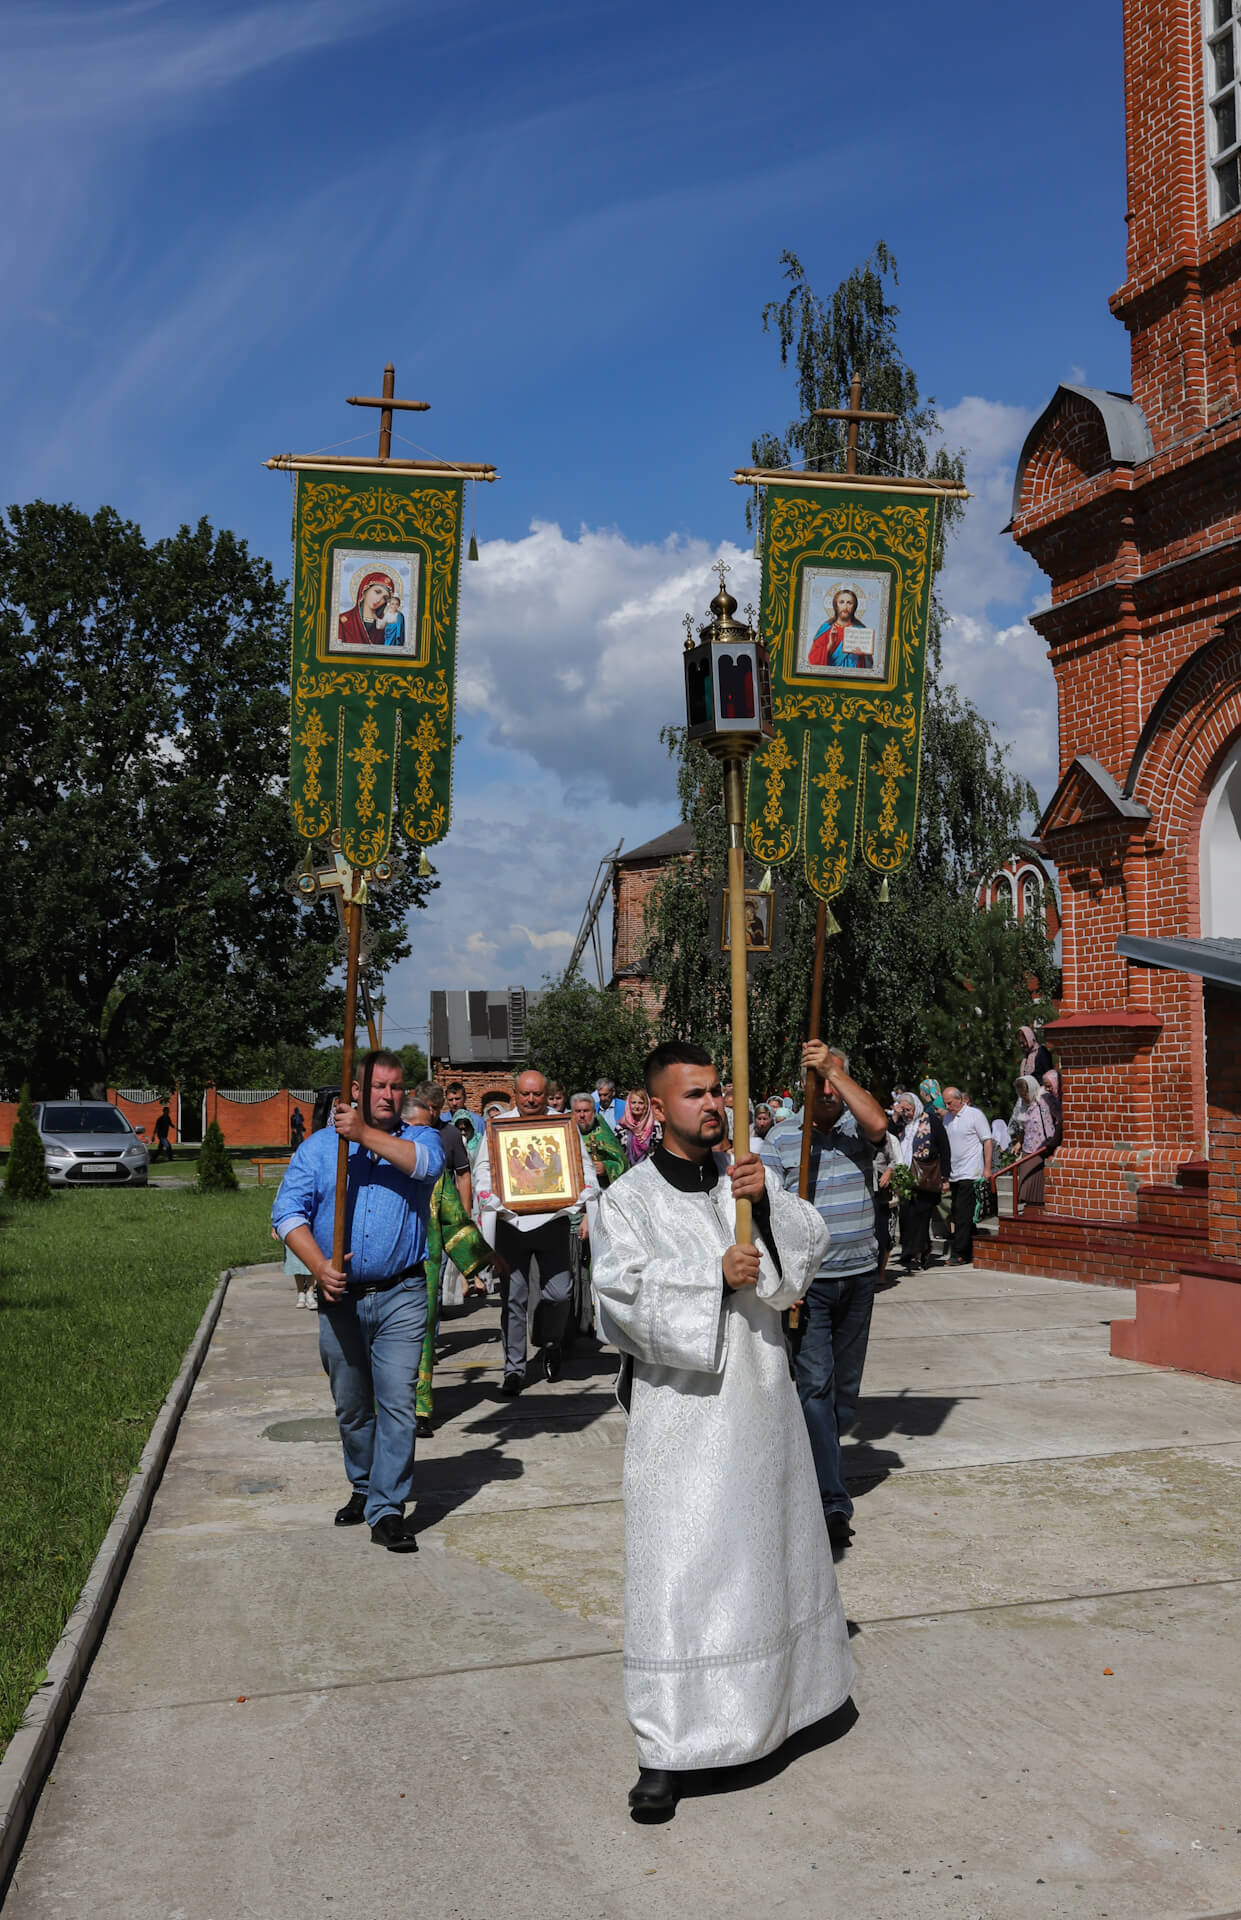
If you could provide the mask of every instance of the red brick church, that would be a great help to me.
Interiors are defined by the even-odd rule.
[[[1048,1168],[1045,1206],[1006,1226],[986,1262],[1128,1284],[1141,1275],[1176,1289],[1192,1275],[1241,1278],[1241,1184],[1235,1115],[1241,1014],[1241,25],[1231,0],[1125,0],[1124,42],[1128,201],[1127,278],[1109,304],[1130,335],[1132,395],[1062,384],[1032,429],[1017,464],[1011,533],[1051,579],[1051,603],[1033,622],[1047,643],[1058,689],[1060,782],[1038,832],[1062,883],[1063,1013],[1047,1030],[1063,1073],[1065,1143]],[[1222,1289],[1241,1314],[1241,1286]]]

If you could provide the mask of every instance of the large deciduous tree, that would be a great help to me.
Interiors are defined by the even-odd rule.
[[[857,866],[833,907],[841,931],[826,943],[823,1032],[850,1051],[854,1070],[880,1088],[921,1076],[948,1035],[927,1016],[978,965],[976,885],[1016,848],[1024,817],[1038,804],[1030,783],[1006,770],[1001,743],[973,705],[940,679],[941,603],[932,596],[918,831],[911,860],[881,903],[875,876]],[[898,308],[888,296],[896,265],[882,245],[824,301],[814,293],[795,254],[782,255],[789,290],[762,312],[796,374],[798,413],[782,433],[764,432],[752,442],[755,463],[844,469],[844,426],[814,418],[814,408],[846,406],[853,373],[861,375],[863,407],[897,413],[894,422],[866,422],[859,429],[859,470],[962,477],[963,458],[940,445],[934,401],[923,397],[897,343]],[[666,737],[677,764],[682,817],[692,826],[697,855],[666,870],[652,908],[652,972],[666,990],[660,1027],[666,1036],[692,1036],[725,1056],[729,1015],[727,961],[709,937],[710,901],[725,884],[727,861],[720,766],[678,729],[669,729]],[[750,960],[751,1083],[760,1094],[795,1077],[807,1024],[817,902],[797,864],[775,869],[784,932],[776,951]],[[995,966],[988,977],[992,1024],[1014,1033],[1055,977],[1050,947],[1032,927],[1022,938],[1018,965]],[[962,509],[946,502],[935,569],[943,562],[943,539]]]
[[[30,1079],[40,1093],[97,1090],[121,1075],[154,1082],[244,1079],[248,1063],[282,1044],[300,1045],[339,1026],[342,995],[331,985],[338,925],[330,903],[304,907],[283,885],[303,850],[288,819],[287,605],[284,588],[240,540],[203,522],[152,544],[108,507],[90,516],[71,506],[36,502],[0,518],[0,858],[9,908],[0,956],[0,1083]],[[377,970],[406,954],[404,915],[427,888],[406,878],[368,908]]]
[[[615,993],[592,987],[577,973],[567,979],[549,976],[541,996],[526,1016],[526,1044],[529,1063],[563,1085],[568,1093],[593,1089],[597,1077],[608,1075],[622,1092],[641,1086],[642,1065],[651,1044],[650,1024],[642,1006]]]

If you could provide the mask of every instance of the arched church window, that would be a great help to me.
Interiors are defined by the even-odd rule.
[[[1014,913],[1014,899],[1011,881],[1007,875],[1001,873],[995,877],[993,895],[993,905],[1004,905],[1010,914]]]
[[[1027,872],[1022,878],[1022,914],[1024,918],[1033,920],[1041,917],[1041,887],[1037,874]]]
[[[1202,816],[1199,840],[1200,931],[1204,938],[1241,938],[1241,740],[1231,748],[1209,795]]]
[[[1238,17],[1237,0],[1203,0],[1205,31],[1205,79],[1207,147],[1209,158],[1209,209],[1212,225],[1234,214],[1241,205],[1241,21]]]

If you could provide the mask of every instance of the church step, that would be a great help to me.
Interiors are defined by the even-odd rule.
[[[1185,1267],[1175,1282],[1140,1282],[1137,1288],[1135,1318],[1112,1321],[1110,1349],[1113,1356],[1241,1383],[1241,1268],[1207,1259]]]

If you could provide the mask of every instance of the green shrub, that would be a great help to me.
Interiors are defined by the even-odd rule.
[[[43,1144],[34,1120],[28,1083],[21,1087],[18,1115],[13,1130],[6,1179],[6,1191],[12,1197],[42,1201],[51,1197],[51,1191],[47,1176]]]
[[[222,1133],[217,1121],[212,1120],[206,1130],[197,1160],[197,1188],[201,1192],[237,1191],[238,1181],[227,1155]]]

